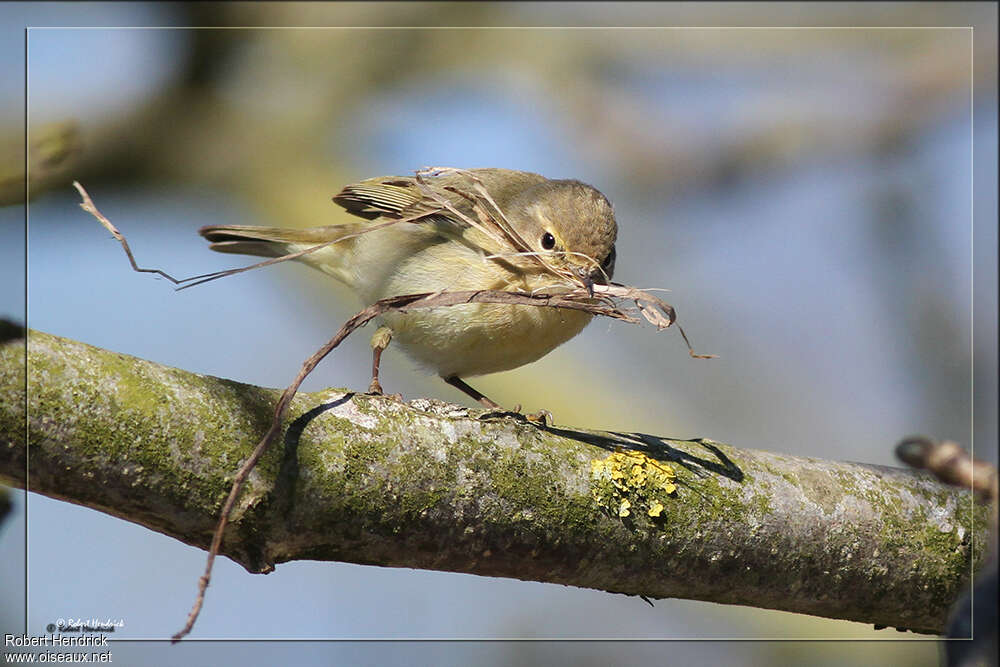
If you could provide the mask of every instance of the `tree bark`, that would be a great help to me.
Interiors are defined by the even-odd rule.
[[[708,440],[678,440],[638,433],[611,433],[528,423],[521,416],[472,410],[421,398],[408,402],[333,389],[296,396],[282,437],[251,474],[227,529],[221,552],[254,573],[297,558],[462,572],[548,582],[656,598],[676,597],[777,609],[936,633],[944,630],[948,611],[984,554],[988,525],[986,508],[974,506],[970,492],[941,485],[926,474],[882,466],[825,461],[740,449]],[[31,330],[27,346],[15,335],[0,347],[0,479],[29,490],[103,511],[205,549],[236,470],[268,427],[279,391],[183,371]]]

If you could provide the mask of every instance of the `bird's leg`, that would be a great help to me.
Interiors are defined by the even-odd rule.
[[[373,336],[370,343],[373,350],[372,373],[372,379],[367,393],[379,395],[384,393],[379,381],[379,366],[382,353],[390,343],[392,335],[392,330],[385,326],[377,328]]]
[[[486,407],[495,410],[503,410],[503,407],[493,401],[466,383],[456,376],[445,377],[441,376],[443,380],[461,391]],[[544,427],[552,423],[552,416],[550,412],[543,409],[536,413],[526,415],[526,419],[532,422],[539,424]],[[521,410],[520,403],[514,407],[513,412],[520,414]]]
[[[473,388],[456,376],[444,377],[441,378],[447,383],[453,386],[483,405],[488,408],[498,410],[504,410],[501,406]]]

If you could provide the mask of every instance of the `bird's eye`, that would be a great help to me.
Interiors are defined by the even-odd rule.
[[[551,233],[547,232],[543,234],[541,240],[541,244],[542,248],[546,250],[550,250],[554,248],[556,240],[554,236]]]

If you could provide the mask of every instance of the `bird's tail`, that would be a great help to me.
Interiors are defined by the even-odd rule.
[[[326,243],[330,244],[313,252],[299,256],[297,260],[332,276],[348,284],[352,283],[352,274],[348,269],[345,260],[349,255],[348,248],[361,230],[365,223],[350,223],[300,229],[236,225],[205,226],[198,233],[211,243],[210,249],[225,253],[249,255],[272,258],[292,254]]]

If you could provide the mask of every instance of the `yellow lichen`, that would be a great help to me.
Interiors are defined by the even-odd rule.
[[[595,500],[622,518],[630,516],[633,508],[645,508],[649,517],[660,518],[665,508],[664,500],[676,490],[674,470],[669,466],[638,451],[621,451],[613,453],[604,459],[596,459],[591,462],[592,480],[592,494]]]
[[[629,509],[631,505],[630,501],[627,499],[622,499],[621,504],[620,502],[618,513],[619,517],[624,517],[628,516],[630,512]]]
[[[648,515],[651,517],[659,517],[664,509],[664,505],[657,500],[653,500],[650,504],[650,508],[648,511]]]

